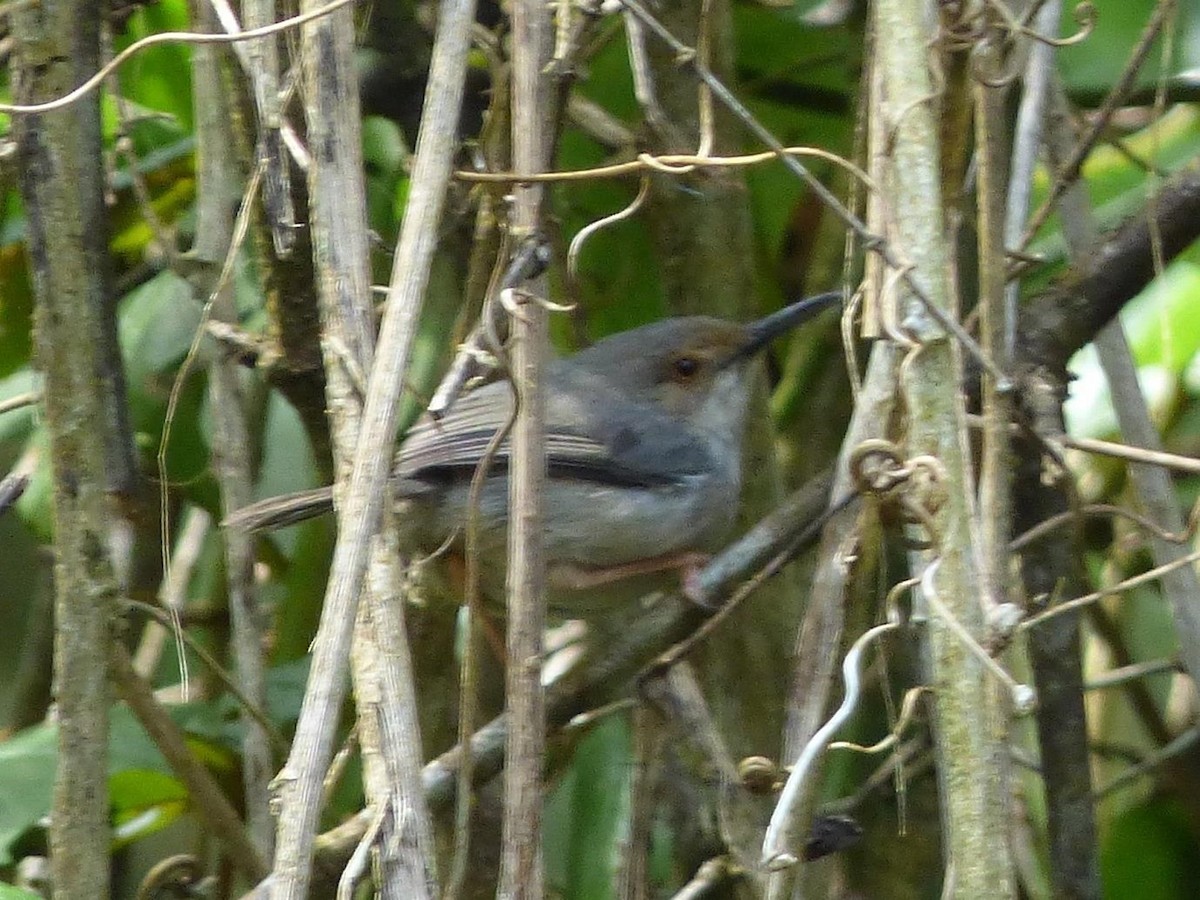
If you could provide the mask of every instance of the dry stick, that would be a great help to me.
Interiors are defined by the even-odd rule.
[[[631,740],[628,793],[630,805],[626,838],[622,841],[614,882],[617,896],[627,900],[649,900],[649,857],[655,820],[654,799],[658,796],[664,769],[664,751],[668,734],[656,712],[643,702],[633,708],[630,722]]]
[[[349,16],[337,16],[306,27],[302,60],[309,84],[307,112],[310,139],[321,151],[310,169],[311,233],[320,294],[328,403],[332,411],[335,454],[343,485],[360,435],[362,372],[370,369],[374,344],[373,316],[358,110],[353,98],[356,84],[352,61],[354,30]],[[373,539],[364,602],[359,605],[350,655],[367,798],[378,819],[377,890],[385,900],[429,897],[436,893],[431,830],[419,785],[420,735],[408,648],[394,645],[404,641],[403,610],[396,572],[398,553],[395,529],[389,518]]]
[[[1104,690],[1124,686],[1130,682],[1139,681],[1154,675],[1180,672],[1183,668],[1177,658],[1169,658],[1130,664],[1109,670],[1088,680],[1084,686],[1084,690],[1089,691]]]
[[[1009,546],[1010,551],[1016,552],[1057,528],[1069,524],[1077,524],[1080,516],[1107,516],[1123,518],[1142,528],[1162,540],[1175,544],[1183,544],[1188,541],[1194,532],[1197,520],[1193,519],[1186,530],[1174,532],[1167,531],[1151,520],[1129,508],[1104,504],[1088,504],[1072,508],[1067,511],[1042,520],[1013,539]]]
[[[972,58],[976,65],[972,80],[977,174],[977,216],[980,328],[983,348],[1004,371],[1010,369],[1013,344],[1009,337],[1015,334],[1015,310],[1005,304],[1006,257],[1004,251],[1006,209],[1003,136],[1005,119],[1005,91],[988,82],[1002,62],[996,48],[985,40]],[[980,466],[978,529],[981,548],[983,599],[987,611],[1007,600],[1009,552],[1008,543],[1012,527],[1011,452],[1008,426],[1013,417],[1013,397],[997,390],[993,377],[983,377],[981,405],[984,420],[983,443]]]
[[[109,651],[111,675],[118,693],[129,707],[188,791],[189,800],[207,832],[216,837],[235,864],[246,874],[255,879],[262,879],[268,871],[265,862],[247,835],[243,823],[212,776],[187,745],[185,736],[156,699],[149,684],[139,677],[133,669],[128,653],[119,641],[113,641]]]
[[[257,128],[257,155],[265,160],[266,169],[262,193],[263,210],[270,227],[276,255],[281,258],[288,257],[296,241],[296,224],[291,192],[289,163],[285,150],[281,100],[279,93],[279,71],[280,63],[276,36],[270,36],[244,44],[234,44],[235,48],[245,47],[245,54],[240,58],[252,83],[254,103],[258,115]],[[242,9],[246,24],[252,29],[274,23],[276,5],[274,0],[243,0]],[[222,0],[213,4],[228,9],[227,3]]]
[[[43,398],[43,393],[41,389],[37,389],[14,395],[0,402],[0,413],[5,413],[40,403]]]
[[[1157,276],[1156,259],[1171,260],[1185,250],[1200,236],[1200,163],[1193,161],[1161,185],[1153,202],[1123,222],[1116,230],[1105,235],[1089,254],[1090,270],[1086,272],[1069,271],[1046,302],[1025,305],[1018,329],[1018,356],[1033,388],[1060,390],[1069,356],[1089,342],[1122,308]]]
[[[1081,596],[1056,604],[1048,609],[1022,621],[1018,627],[1022,630],[1026,630],[1055,617],[1067,614],[1089,605],[1105,597],[1117,595],[1154,581],[1181,567],[1200,562],[1200,551],[1192,551],[1174,560],[1158,566],[1139,574]]]
[[[107,498],[105,444],[111,425],[103,391],[95,376],[100,367],[96,338],[108,291],[105,217],[99,98],[73,109],[14,120],[21,194],[27,219],[26,250],[36,302],[35,362],[45,376],[43,405],[53,481],[55,580],[54,686],[57,702],[57,757],[49,834],[55,893],[64,897],[107,898],[110,860],[107,764],[109,694],[107,656],[116,583],[107,547],[110,502]],[[96,71],[99,59],[100,8],[87,0],[45,0],[36,7],[12,15],[12,92],[21,101],[54,96]]]
[[[671,900],[697,900],[714,894],[732,879],[741,874],[735,862],[723,856],[710,859],[701,864],[687,884],[672,896]]]
[[[1135,463],[1139,463],[1196,474],[1200,474],[1200,460],[1163,451],[1125,445],[1096,439],[1078,438],[1067,435],[1062,435],[1055,438],[1066,447],[1079,450],[1083,452],[1114,457]]]
[[[1127,440],[1154,450],[1161,449],[1161,439],[1152,422],[1137,380],[1136,368],[1120,320],[1114,320],[1096,339],[1101,364],[1110,383],[1112,400],[1123,435]],[[1162,589],[1171,606],[1182,660],[1193,681],[1200,682],[1200,613],[1195,600],[1200,596],[1200,580],[1192,567],[1181,567],[1163,576]],[[1185,524],[1178,505],[1170,474],[1165,468],[1132,462],[1128,468],[1135,495],[1151,520],[1162,529],[1176,533],[1184,531]],[[1179,544],[1165,540],[1161,535],[1151,535],[1151,548],[1156,564],[1161,565],[1180,559],[1187,549]]]
[[[236,681],[222,667],[206,647],[185,631],[180,632],[180,643],[198,657],[223,689],[228,690],[238,703],[268,735],[273,749],[281,757],[287,752],[288,743],[268,716],[265,708],[256,705],[242,690]],[[155,622],[162,631],[174,626],[175,621],[166,610],[154,605],[129,599],[124,602],[130,609],[144,614]],[[137,670],[136,658],[133,665],[141,678],[150,677]]]
[[[692,667],[685,662],[671,668],[663,677],[642,682],[642,694],[660,713],[669,731],[674,731],[676,741],[694,752],[699,761],[695,767],[704,773],[706,782],[718,785],[718,828],[720,840],[752,880],[762,873],[755,871],[761,808],[740,787],[737,767]]]
[[[836,668],[837,652],[830,649],[841,647],[844,622],[844,597],[849,570],[847,556],[853,554],[860,518],[858,512],[848,510],[834,516],[823,530],[808,602],[794,652],[795,668],[787,703],[783,758],[788,763],[795,761],[824,723]],[[843,497],[855,488],[849,472],[849,459],[863,440],[886,436],[895,408],[895,350],[890,343],[878,342],[873,346],[865,380],[840,451],[832,496]],[[796,795],[785,837],[789,847],[797,848],[804,839],[813,803],[810,780]],[[764,859],[773,855],[776,849],[763,846]],[[793,848],[792,855],[799,859],[801,853]]]
[[[1102,366],[1110,383],[1113,403],[1122,433],[1126,440],[1152,453],[1162,453],[1161,438],[1152,422],[1139,386],[1132,356],[1120,320],[1115,318],[1097,337],[1095,341]],[[1200,580],[1192,567],[1181,567],[1164,576],[1162,588],[1171,605],[1183,663],[1194,681],[1200,682],[1200,612],[1194,600],[1200,593]],[[1166,530],[1179,533],[1184,526],[1169,473],[1162,468],[1140,464],[1130,464],[1129,471],[1135,494],[1150,518]],[[1064,227],[1077,267],[1095,242],[1095,230],[1085,186],[1076,181],[1064,193],[1064,207],[1071,203],[1064,218]],[[1155,536],[1152,540],[1153,557],[1159,566],[1183,557],[1185,548]],[[1164,15],[1174,2],[1165,0],[1155,13]],[[1066,135],[1059,135],[1060,143],[1066,143]]]
[[[559,183],[648,174],[652,172],[671,174],[688,174],[692,169],[711,168],[741,168],[778,160],[781,155],[821,159],[844,170],[866,186],[874,190],[875,186],[868,174],[850,161],[832,152],[815,147],[789,146],[781,149],[736,155],[702,155],[675,153],[653,154],[641,151],[635,160],[579,169],[556,170],[528,175],[519,175],[515,172],[458,170],[453,174],[456,179],[470,183],[511,184],[517,182],[540,183]]]
[[[1051,446],[1056,444],[1085,453],[1105,456],[1192,474],[1200,474],[1200,459],[1163,451],[1157,451],[1098,439],[1074,437],[1065,433],[1038,436]],[[981,428],[983,423],[982,417],[968,414],[968,424],[973,428]],[[1022,426],[1012,423],[1009,427],[1012,434],[1022,434]]]
[[[196,295],[208,294],[234,239],[233,209],[239,194],[238,165],[233,152],[235,137],[225,108],[220,69],[221,54],[215,47],[201,46],[193,50],[193,92],[197,117],[198,197],[196,242],[189,255],[200,263]],[[210,340],[208,392],[213,423],[212,448],[213,466],[220,488],[222,511],[227,514],[253,501],[247,398],[240,389],[241,368]],[[255,708],[266,708],[265,622],[261,614],[253,576],[254,550],[252,537],[245,530],[227,529],[222,534],[234,661],[239,687]],[[267,731],[243,708],[242,777],[250,838],[264,859],[270,856],[274,831],[269,809],[269,782],[276,764]],[[226,283],[213,297],[213,318],[230,324],[238,321],[230,284]],[[216,25],[209,11],[195,2],[194,18],[205,27]]]
[[[1094,811],[1091,803],[1079,653],[1075,603],[1061,605],[1062,615],[1031,632],[1030,646],[1046,700],[1038,715],[1043,751],[1054,873],[1059,889],[1074,896],[1099,896],[1099,885],[1096,871]],[[1095,232],[1084,185],[1074,184],[1062,191],[1064,229],[1077,269],[1089,274],[1095,259]],[[1044,542],[1025,554],[1026,579],[1031,593],[1051,594],[1059,589],[1060,579],[1075,567],[1074,550],[1060,542],[1049,544]],[[1057,89],[1054,98],[1054,114],[1048,140],[1051,158],[1061,160],[1072,148],[1065,97]],[[1041,413],[1054,431],[1061,429],[1061,404],[1055,396],[1049,396]],[[1036,487],[1041,472],[1035,468],[1025,476],[1033,490],[1045,495],[1046,487]],[[1050,507],[1066,508],[1061,500]],[[1024,628],[1043,617],[1034,617]]]
[[[175,640],[176,655],[179,660],[181,680],[187,680],[186,656],[183,647],[186,636],[182,627],[182,612],[186,603],[190,579],[202,553],[212,523],[211,516],[200,507],[192,507],[185,514],[171,552],[170,564],[166,569],[158,594],[159,607],[153,607],[155,617],[161,614],[162,618],[146,627],[134,653],[134,669],[145,678],[157,671],[166,637],[170,633]]]
[[[1161,765],[1191,749],[1200,739],[1200,726],[1193,726],[1163,746],[1157,748],[1136,764],[1122,772],[1111,781],[1096,792],[1094,799],[1098,801],[1112,793],[1129,785],[1138,778]]]
[[[518,900],[539,900],[544,892],[541,842],[542,774],[545,739],[545,701],[541,679],[542,643],[545,615],[546,570],[543,543],[543,485],[546,479],[544,366],[548,341],[548,309],[537,301],[519,307],[511,322],[512,348],[511,375],[517,398],[517,417],[513,428],[509,499],[510,518],[507,578],[508,629],[507,634],[506,707],[510,725],[506,749],[501,859],[497,897]],[[513,56],[511,87],[513,163],[518,174],[543,171],[547,164],[553,124],[550,83],[546,70],[551,54],[552,27],[544,0],[516,0],[511,11]],[[521,243],[537,233],[543,199],[542,186],[525,184],[514,190],[513,238]]]
[[[1012,867],[1006,834],[1009,809],[1001,726],[1001,701],[982,665],[949,626],[946,616],[932,615],[925,636],[930,680],[936,696],[934,712],[947,877],[944,897],[982,900],[1012,896]],[[930,100],[934,92],[926,50],[933,38],[921,25],[925,21],[920,0],[882,0],[875,6],[874,35],[888,95],[883,108],[891,141],[892,204],[899,243],[912,263],[910,281],[918,281],[945,315],[954,315],[955,305],[946,273],[950,270],[938,160],[937,129]],[[927,327],[923,345],[905,362],[902,387],[909,411],[909,453],[936,457],[944,471],[945,496],[932,517],[939,539],[939,562],[933,587],[952,617],[978,639],[984,628],[973,534],[965,411],[960,391],[962,362],[952,341]],[[909,300],[907,313],[922,311]],[[932,563],[927,554],[917,565],[927,566]]]
[[[337,717],[345,692],[345,666],[359,594],[363,586],[371,538],[377,529],[387,490],[399,399],[435,245],[456,137],[474,9],[474,0],[446,0],[441,7],[410,189],[393,266],[389,297],[367,391],[361,434],[354,456],[353,470],[343,497],[339,531],[310,673],[310,685],[299,716],[293,753],[279,778],[281,819],[272,898],[301,900],[306,894],[322,776],[329,759]]]
[[[380,821],[375,871],[377,895],[383,900],[406,900],[437,895],[433,830],[423,799],[420,775],[423,752],[417,710],[417,700],[405,624],[400,565],[401,556],[394,526],[390,522],[377,538],[368,575],[367,603],[360,605],[351,661],[367,800],[377,817],[388,812]]]

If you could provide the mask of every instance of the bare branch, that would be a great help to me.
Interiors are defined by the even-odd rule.
[[[544,890],[541,830],[545,705],[541,676],[542,644],[546,603],[546,563],[543,544],[543,486],[546,476],[545,441],[545,363],[548,345],[548,311],[540,302],[522,304],[513,315],[510,327],[512,346],[511,376],[517,399],[509,489],[509,518],[507,584],[508,629],[507,638],[506,705],[509,723],[504,786],[501,857],[498,896],[514,900],[541,900]],[[546,167],[553,134],[550,81],[545,71],[551,55],[552,27],[544,0],[517,0],[512,9],[513,67],[511,85],[513,163],[518,172],[540,172]],[[514,190],[513,238],[520,242],[535,236],[540,222],[543,188],[527,183]]]
[[[377,532],[387,490],[401,389],[428,276],[449,175],[464,84],[469,33],[475,9],[472,0],[446,0],[442,7],[407,206],[395,257],[389,296],[371,374],[350,476],[342,495],[340,523],[307,692],[297,726],[294,752],[279,777],[281,809],[272,898],[301,900],[306,895],[322,777],[332,749],[333,730],[345,691],[345,668],[359,596],[363,588],[372,536]],[[323,89],[328,108],[318,104],[308,117],[310,133],[322,130],[324,116],[333,122],[353,91],[350,80],[353,23],[348,11],[342,11],[335,30],[320,29],[308,32],[308,81]],[[353,270],[334,264],[317,269],[336,295],[350,287],[335,280],[350,273],[363,279],[346,298],[369,300],[370,287],[361,246]],[[348,236],[359,242],[366,238],[361,204],[354,211],[357,227],[331,216],[325,244],[314,243],[318,253],[337,253]],[[349,186],[362,190],[357,130],[346,148],[353,156],[345,162]],[[329,60],[337,61],[341,77],[330,81]],[[314,156],[314,167],[326,162],[324,149]],[[333,191],[323,201],[339,207]],[[346,134],[329,136],[347,141]]]
[[[36,363],[44,375],[44,410],[50,446],[55,534],[54,689],[57,698],[58,754],[49,834],[55,892],[64,896],[107,898],[109,889],[109,817],[107,783],[109,629],[117,587],[107,543],[112,508],[106,494],[109,463],[104,449],[113,434],[112,412],[96,375],[103,367],[97,336],[108,329],[101,320],[110,306],[99,100],[95,98],[75,109],[15,119],[21,193],[27,222],[26,247],[36,303]],[[49,0],[12,16],[14,96],[25,102],[57,95],[95,72],[99,61],[100,10],[87,0]]]

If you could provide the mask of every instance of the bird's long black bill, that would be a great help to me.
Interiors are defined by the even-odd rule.
[[[801,300],[747,325],[750,338],[738,354],[738,358],[745,358],[754,355],[777,337],[807,321],[825,309],[841,303],[843,295],[841,291],[832,291]]]

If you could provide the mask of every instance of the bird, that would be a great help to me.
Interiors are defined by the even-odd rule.
[[[543,552],[547,563],[548,607],[555,612],[584,616],[622,604],[678,578],[686,590],[699,567],[729,537],[739,505],[746,420],[755,358],[772,340],[841,301],[841,293],[831,292],[798,301],[754,322],[742,323],[706,316],[673,317],[614,334],[569,357],[548,359],[544,375],[546,476],[543,499]],[[457,534],[459,547],[470,514],[475,517],[482,594],[491,599],[503,598],[507,532],[509,440],[506,436],[494,450],[473,506],[470,484],[496,434],[511,420],[515,401],[511,383],[501,379],[466,393],[439,418],[425,413],[409,431],[396,453],[391,481],[396,517],[405,544],[430,554]],[[333,509],[333,491],[327,487],[257,502],[230,515],[223,525],[254,532],[281,527]]]

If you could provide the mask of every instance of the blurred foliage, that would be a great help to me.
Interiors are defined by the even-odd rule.
[[[203,365],[181,372],[205,313],[187,273],[172,271],[161,246],[188,247],[196,197],[190,52],[182,43],[143,50],[122,68],[102,106],[110,186],[108,226],[119,301],[119,334],[137,447],[153,493],[164,492],[174,528],[190,506],[220,515],[210,464]],[[785,144],[807,144],[851,156],[864,41],[860,15],[819,26],[805,20],[817,3],[771,4],[739,1],[734,13],[738,93]],[[546,811],[546,866],[552,885],[564,898],[610,898],[629,808],[630,740],[626,720],[612,716],[580,740],[570,765],[558,778]],[[4,578],[0,580],[0,695],[5,710],[28,701],[21,686],[48,663],[48,645],[23,654],[33,612],[48,589],[53,535],[44,429],[34,405],[0,414],[0,464],[36,461],[25,497],[0,522]],[[1189,898],[1200,881],[1200,796],[1184,795],[1168,768],[1149,772],[1100,806],[1104,880],[1109,898]],[[1171,264],[1124,316],[1152,409],[1171,450],[1200,453],[1200,248],[1194,247]],[[823,290],[841,281],[842,237],[794,177],[773,161],[746,172],[747,200],[753,216],[759,309],[772,309],[799,290]],[[286,731],[297,716],[332,543],[330,523],[315,522],[274,534],[261,545],[263,600],[273,619],[270,717]],[[581,253],[578,282],[568,287],[560,269],[551,276],[578,310],[554,327],[563,350],[663,316],[667,310],[658,268],[644,224],[635,217],[594,235]],[[1200,106],[1169,103],[1162,117],[1145,107],[1129,111],[1088,159],[1083,171],[1102,226],[1112,227],[1141,207],[1165,177],[1200,155]],[[836,445],[848,408],[836,325],[798,337],[777,353],[774,405],[781,453],[794,480],[812,470],[795,461]],[[190,798],[127,710],[113,710],[109,764],[115,849],[130,847],[188,814]],[[46,721],[0,740],[0,867],[7,873],[22,855],[41,854],[55,761],[54,724]],[[630,154],[643,129],[622,32],[613,21],[602,24],[574,90],[629,130],[631,146],[613,148],[576,123],[565,128],[557,147],[557,166],[576,170]],[[0,403],[37,388],[31,337],[33,299],[26,266],[24,210],[10,178],[0,185]],[[452,232],[471,231],[471,197],[457,189],[417,340],[405,419],[416,416],[454,348],[469,243],[455,243]],[[364,118],[363,154],[376,279],[385,281],[407,194],[411,116]],[[1094,107],[1116,80],[1155,2],[1101,2],[1094,32],[1057,55],[1066,86],[1079,103]],[[236,706],[192,659],[198,699],[170,706],[196,751],[235,799],[240,790]],[[318,484],[319,476],[301,421],[282,395],[273,390],[261,416],[260,497]],[[559,184],[551,192],[551,216],[561,248],[585,225],[628,204],[638,189],[634,179]],[[1172,655],[1175,642],[1162,598],[1152,586],[1110,608],[1134,662]],[[1120,690],[1089,697],[1096,744],[1124,748],[1125,756],[1096,764],[1108,778],[1155,748]],[[1074,360],[1069,427],[1074,434],[1118,439],[1104,380],[1090,349]],[[1200,65],[1200,5],[1182,3],[1174,27],[1170,58],[1152,54],[1137,83],[1146,89]],[[113,43],[117,51],[144,35],[189,27],[186,0],[162,0],[138,8]],[[265,328],[262,261],[247,247],[234,267],[241,325],[256,334]],[[211,532],[189,584],[188,603],[197,610],[219,613],[224,603],[222,556]],[[1181,677],[1167,674],[1150,682],[1152,702],[1173,733],[1194,727],[1194,698]],[[1145,554],[1119,552],[1118,542],[1141,539],[1113,529],[1088,554],[1095,582],[1113,581],[1147,567]],[[1030,303],[1063,271],[1064,242],[1053,217],[1030,247],[1044,262],[1025,283]],[[1085,497],[1126,502],[1123,469],[1105,460],[1073,458]],[[900,828],[895,798],[885,789],[865,814],[873,841],[895,840]],[[658,889],[677,887],[670,865],[671,822],[658,825],[650,866]],[[904,860],[870,846],[872,896],[887,897],[889,864],[903,870]],[[330,823],[354,810],[360,799],[349,776],[325,816]],[[226,630],[217,618],[195,629],[198,638],[227,660]],[[854,726],[865,743],[882,736],[886,715],[877,708]],[[909,811],[905,829],[934,828],[928,793]],[[1089,639],[1089,665],[1095,675],[1112,661],[1094,633]],[[1040,796],[1025,801],[1035,836],[1046,828]],[[158,673],[162,686],[178,681],[178,667],[168,651]],[[1200,478],[1178,478],[1182,503],[1200,496]],[[850,769],[835,764],[828,779],[848,791]],[[813,166],[843,195],[846,187],[829,167]],[[0,882],[0,900],[31,896]],[[1040,173],[1034,204],[1046,195],[1049,175]],[[1045,880],[1028,882],[1030,896],[1046,896]],[[908,880],[932,892],[927,871]],[[420,91],[397,99],[411,112]],[[143,206],[140,189],[146,190],[154,217]],[[1063,31],[1076,28],[1068,8]],[[6,77],[0,97],[12,98]]]

